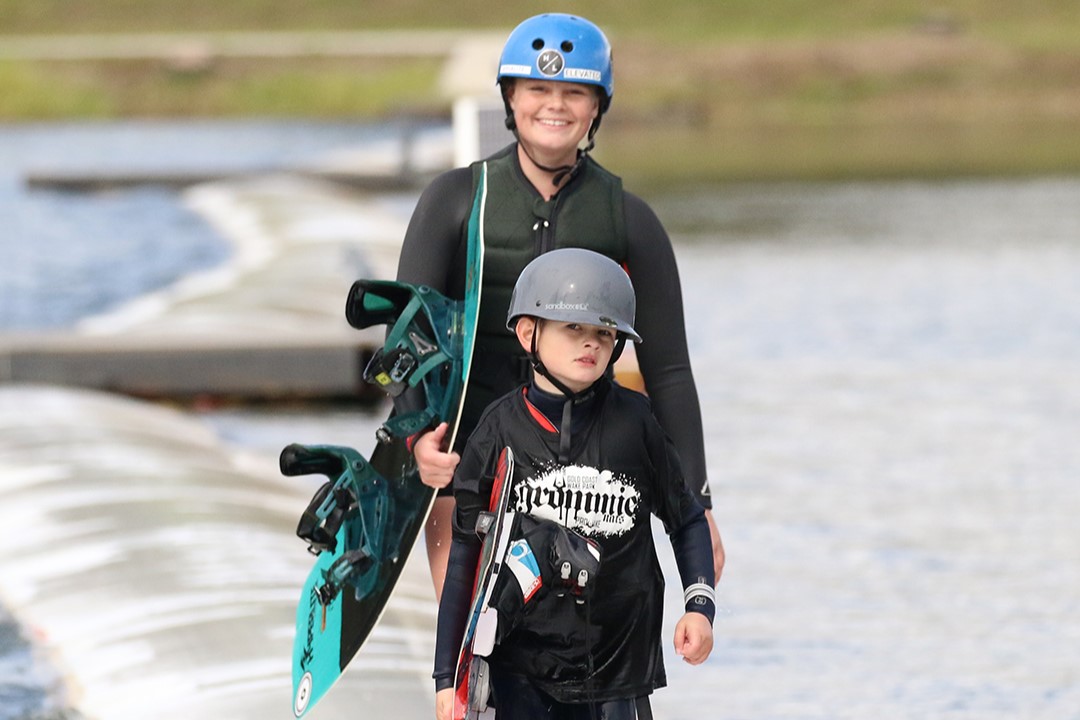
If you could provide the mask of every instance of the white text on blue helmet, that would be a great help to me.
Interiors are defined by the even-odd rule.
[[[527,75],[531,75],[531,67],[527,65],[511,64],[504,64],[500,66],[500,74],[506,74],[511,75],[516,74]]]
[[[597,82],[601,82],[601,73],[596,70],[576,68],[566,68],[563,73],[565,78],[572,80],[583,80]]]

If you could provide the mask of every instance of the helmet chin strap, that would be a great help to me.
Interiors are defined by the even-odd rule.
[[[548,166],[538,162],[520,137],[509,101],[504,92],[504,103],[507,115],[504,122],[508,130],[512,132],[520,146],[533,165],[542,170],[553,174],[553,185],[558,187],[565,177],[571,177],[577,173],[589,152],[593,150],[595,146],[594,138],[600,123],[601,115],[597,115],[590,127],[587,137],[589,142],[584,149],[578,150],[576,159],[573,164],[554,167]]]
[[[565,396],[560,427],[560,438],[559,461],[563,463],[568,463],[570,458],[571,442],[572,410],[575,403],[589,396],[592,391],[593,385],[576,393],[551,373],[541,361],[538,351],[537,340],[543,320],[537,317],[530,344],[529,356],[531,364],[535,372],[541,375],[550,382]],[[620,338],[605,373],[610,370],[616,360],[621,353],[625,344],[625,338]]]
[[[514,133],[518,140],[518,144],[533,165],[546,172],[553,174],[552,182],[554,186],[558,187],[562,182],[564,178],[573,176],[578,172],[588,153],[594,146],[594,142],[590,139],[589,143],[586,148],[577,151],[576,159],[573,164],[555,167],[547,166],[537,161],[529,150],[527,145],[522,142],[515,129]]]
[[[538,353],[537,340],[543,320],[537,319],[532,336],[529,355],[534,371],[547,379],[565,396],[560,427],[559,463],[569,463],[571,441],[572,410],[574,402],[578,395],[546,369]]]

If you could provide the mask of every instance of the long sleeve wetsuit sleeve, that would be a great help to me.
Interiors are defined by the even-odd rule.
[[[710,533],[704,514],[698,508],[695,517],[670,535],[670,539],[683,587],[685,608],[686,612],[698,612],[706,616],[712,623],[715,615],[714,575]]]
[[[472,595],[482,543],[475,530],[478,517],[488,503],[487,496],[482,497],[478,487],[471,483],[469,488],[462,488],[461,474],[476,479],[483,474],[481,470],[484,466],[475,448],[469,446],[455,474],[455,494],[456,504],[452,525],[452,540],[438,614],[433,677],[438,691],[453,686],[455,673]],[[485,488],[490,493],[490,483]]]
[[[686,611],[702,613],[712,622],[715,613],[715,578],[710,530],[703,509],[684,480],[679,456],[672,438],[663,431],[655,420],[646,427],[645,440],[651,461],[654,495],[658,501],[651,511],[662,521],[670,540],[682,583]]]
[[[430,183],[419,198],[408,225],[400,253],[397,274],[398,281],[428,286],[451,298],[460,299],[464,294],[465,226],[470,205],[471,183],[471,171],[467,168],[459,168],[442,174]]]
[[[664,431],[670,436],[678,452],[686,480],[702,507],[712,507],[705,462],[701,409],[689,358],[681,286],[674,252],[669,238],[658,218],[645,202],[626,192],[625,209],[628,232],[628,270],[637,294],[637,314],[635,328],[644,340],[635,349],[654,413]]]
[[[469,609],[475,573],[480,552],[480,543],[456,538],[452,541],[438,615],[433,677],[435,681],[436,692],[453,686],[457,662]]]

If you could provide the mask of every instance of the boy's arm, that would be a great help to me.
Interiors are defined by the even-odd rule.
[[[483,477],[487,467],[478,443],[471,440],[467,445],[454,478],[454,496],[456,503],[452,526],[452,540],[438,614],[435,659],[433,676],[437,692],[454,686],[456,668],[475,582],[475,573],[483,544],[475,531],[477,518],[488,503],[483,481],[471,480]],[[490,484],[486,484],[486,492],[490,494]]]
[[[646,424],[645,434],[649,455],[653,462],[655,490],[659,502],[654,511],[664,524],[673,548],[684,591],[686,611],[704,614],[711,624],[715,613],[715,579],[710,528],[703,509],[697,501],[684,480],[679,456],[672,443],[655,422]]]
[[[689,664],[698,665],[708,658],[713,646],[713,632],[712,625],[715,614],[715,598],[711,548],[708,525],[703,511],[699,507],[695,516],[670,536],[684,591],[685,613],[676,626],[674,638],[675,651]]]
[[[456,536],[452,541],[438,615],[433,676],[437,692],[454,686],[457,663],[470,603],[476,567],[480,552],[480,541],[470,542]]]
[[[703,614],[711,624],[715,616],[715,595],[710,533],[703,510],[695,504],[694,509],[688,509],[688,520],[670,534],[670,538],[684,591],[685,611]]]

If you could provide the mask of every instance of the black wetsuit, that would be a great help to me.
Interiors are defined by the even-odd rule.
[[[496,698],[496,713],[524,713],[532,717],[562,717],[526,708],[544,705],[626,702],[649,694],[666,683],[661,645],[664,580],[655,552],[650,516],[660,517],[670,537],[684,588],[713,586],[712,554],[708,527],[702,509],[683,480],[677,455],[655,419],[645,397],[602,378],[573,405],[569,462],[559,463],[563,397],[545,393],[532,386],[512,391],[487,409],[469,440],[453,481],[457,508],[449,566],[440,607],[434,673],[437,690],[451,686],[481,544],[473,530],[481,510],[488,507],[499,452],[508,445],[516,456],[510,507],[521,513],[560,524],[598,543],[602,560],[591,599],[583,605],[549,594],[534,603],[489,657],[496,687],[515,687],[512,697]],[[685,608],[713,618],[713,602],[699,597],[690,599]]]
[[[671,241],[656,215],[643,200],[624,190],[622,194],[626,240],[626,258],[614,258],[625,265],[635,287],[637,302],[635,328],[644,340],[635,349],[656,419],[675,443],[687,482],[704,508],[711,508],[705,463],[700,406],[689,360],[679,276]],[[439,175],[421,195],[408,226],[399,261],[397,280],[429,286],[457,300],[464,296],[467,225],[473,203],[474,177],[472,168],[458,168]],[[495,399],[529,378],[523,350],[506,357],[490,357],[490,352],[474,359],[474,374],[483,375],[489,387],[470,387],[456,448],[459,452],[484,408]],[[515,191],[543,199],[523,174],[513,152]],[[575,184],[588,180],[588,172],[574,175],[558,195],[581,191]],[[530,232],[512,240],[522,247],[534,248],[538,240]],[[553,248],[539,246],[530,256]],[[531,227],[533,217],[522,225]],[[507,149],[493,156],[506,156]]]

